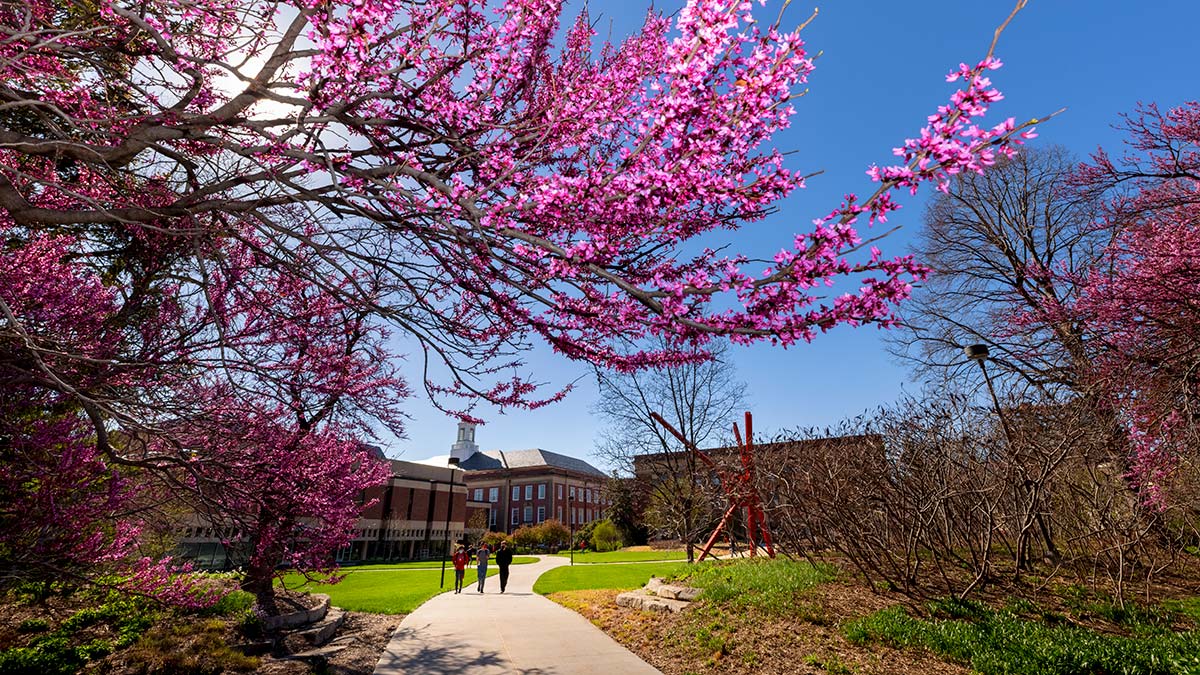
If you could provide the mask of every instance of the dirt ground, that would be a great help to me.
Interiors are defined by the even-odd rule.
[[[576,611],[667,675],[682,675],[686,673],[757,674],[805,674],[854,673],[866,675],[965,675],[971,671],[916,652],[900,651],[884,647],[860,647],[845,640],[839,628],[844,621],[897,604],[897,599],[872,594],[860,586],[839,583],[823,585],[806,594],[804,606],[797,608],[797,618],[782,620],[751,612],[734,613],[693,608],[678,614],[658,614],[618,607],[614,600],[621,591],[578,591],[555,593],[550,598]]]

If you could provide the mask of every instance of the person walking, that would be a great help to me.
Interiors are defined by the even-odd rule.
[[[501,541],[498,549],[495,554],[495,561],[499,570],[500,588],[500,592],[504,594],[509,575],[509,567],[512,562],[513,557],[512,552],[507,546],[507,541]]]
[[[487,572],[487,568],[490,552],[486,543],[482,543],[479,548],[476,555],[477,565],[477,588],[479,593],[483,593]]]
[[[464,581],[465,573],[465,569],[470,559],[464,547],[460,545],[452,558],[455,572],[455,594],[461,593]]]

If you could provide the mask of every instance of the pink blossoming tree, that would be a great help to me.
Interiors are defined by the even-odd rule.
[[[1083,289],[1080,299],[1068,309],[1069,317],[1084,324],[1092,337],[1093,362],[1090,382],[1101,390],[1127,428],[1130,442],[1129,478],[1147,503],[1162,508],[1177,506],[1172,490],[1186,490],[1196,474],[1178,471],[1185,466],[1198,467],[1197,441],[1200,437],[1200,310],[1197,300],[1200,296],[1200,103],[1194,101],[1165,112],[1150,104],[1126,119],[1130,153],[1117,161],[1102,151],[1077,173],[1083,188],[1109,193],[1112,201],[1103,221],[1097,225],[1118,232],[1104,259],[1083,278],[1074,279]]]
[[[241,519],[239,531],[255,543],[250,588],[267,594],[265,570],[284,558],[312,565],[345,535],[358,506],[339,497],[382,476],[350,440],[379,421],[401,432],[394,405],[408,391],[387,364],[377,320],[415,340],[425,360],[444,365],[450,377],[422,383],[437,400],[467,417],[473,400],[531,408],[560,398],[513,374],[530,342],[541,339],[566,357],[624,371],[703,359],[711,337],[789,345],[841,324],[887,324],[924,269],[909,257],[888,258],[874,248],[855,261],[860,220],[884,220],[896,207],[892,191],[944,184],[956,172],[981,171],[1030,133],[1010,120],[982,127],[979,120],[1000,96],[986,75],[1001,64],[991,55],[948,76],[961,86],[896,153],[901,164],[869,169],[877,189],[864,200],[852,195],[765,261],[707,250],[687,255],[700,235],[757,221],[803,182],[770,141],[790,121],[795,93],[814,67],[798,31],[756,22],[753,3],[739,0],[691,0],[672,21],[651,12],[640,31],[618,44],[597,45],[586,11],[564,28],[562,0],[242,0],[31,0],[0,3],[0,255],[14,279],[0,287],[0,387],[16,384],[63,403],[87,429],[97,462],[157,479]],[[857,281],[857,291],[828,298],[822,289],[845,277]],[[628,353],[617,341],[649,337],[662,347]],[[56,459],[65,449],[44,445],[45,456]]]

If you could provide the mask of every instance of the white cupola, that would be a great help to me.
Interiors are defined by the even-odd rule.
[[[475,432],[476,424],[469,422],[459,422],[456,442],[451,447],[450,457],[452,463],[460,463],[464,461],[479,450],[478,446],[475,442]]]

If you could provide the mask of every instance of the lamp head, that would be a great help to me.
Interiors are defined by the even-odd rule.
[[[968,358],[981,363],[989,358],[989,349],[987,345],[983,344],[972,344],[964,347],[964,352]]]

